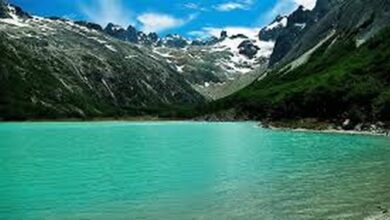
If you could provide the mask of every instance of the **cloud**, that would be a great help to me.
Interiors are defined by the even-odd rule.
[[[220,37],[220,33],[224,30],[227,31],[228,36],[230,36],[238,34],[243,34],[249,37],[252,37],[257,35],[261,28],[252,27],[236,26],[227,26],[225,27],[205,27],[200,30],[192,31],[188,32],[188,35],[199,38],[206,38],[211,36]]]
[[[204,7],[201,6],[201,5],[194,3],[186,3],[185,5],[184,3],[184,8],[190,9],[198,11],[208,11],[208,9]]]
[[[191,15],[187,18],[183,19],[181,18],[177,18],[167,14],[155,13],[143,13],[137,17],[138,22],[140,22],[142,26],[141,27],[142,31],[147,32],[145,33],[152,32],[161,32],[169,29],[176,28],[182,26],[196,18],[196,14]]]
[[[82,12],[86,15],[88,19],[99,24],[103,26],[107,25],[110,22],[121,25],[121,26],[125,27],[130,24],[134,26],[134,20],[132,19],[132,15],[131,11],[127,10],[125,6],[122,4],[122,0],[97,0],[97,4],[87,5],[83,4],[79,5]]]
[[[239,0],[241,1],[236,1],[226,2],[215,6],[214,8],[218,11],[227,12],[227,11],[238,10],[238,9],[243,10],[249,10],[251,5],[253,5],[254,1],[252,0]]]
[[[246,6],[240,3],[233,2],[229,2],[227,3],[221,4],[217,6],[216,5],[216,10],[221,11],[230,11],[238,9],[246,9]]]

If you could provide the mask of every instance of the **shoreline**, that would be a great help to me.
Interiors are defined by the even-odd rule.
[[[127,122],[125,121],[132,122],[141,122],[162,121],[180,121],[184,119],[164,118],[157,117],[151,116],[141,116],[139,117],[113,117],[91,118],[63,118],[53,119],[47,118],[37,119],[15,120],[0,120],[0,123],[14,123],[21,122],[19,123],[28,122],[104,122],[115,121],[119,122],[122,121]]]
[[[390,129],[378,128],[375,130],[364,130],[346,129],[342,129],[339,125],[338,127],[333,123],[312,121],[308,122],[304,120],[298,121],[299,120],[285,121],[265,121],[243,120],[220,120],[216,121],[210,120],[185,119],[173,118],[164,118],[149,116],[144,116],[140,117],[127,117],[119,118],[121,117],[93,118],[84,119],[76,118],[52,119],[37,119],[0,121],[0,123],[38,123],[43,122],[41,123],[72,122],[137,122],[141,123],[156,122],[180,122],[184,121],[193,122],[222,122],[220,123],[229,122],[246,122],[251,121],[257,124],[261,128],[279,131],[305,132],[324,133],[344,134],[355,135],[362,135],[375,136],[390,137]]]
[[[345,130],[330,129],[320,130],[312,129],[298,128],[294,128],[270,127],[266,128],[267,129],[278,131],[283,131],[302,132],[320,133],[329,134],[338,134],[357,135],[375,136],[384,137],[390,137],[390,133],[380,133],[368,131]],[[260,125],[261,127],[263,126],[261,125]]]
[[[371,123],[364,123],[352,124],[350,120],[346,120],[343,122],[338,122],[340,123],[325,121],[320,121],[316,119],[303,119],[299,120],[275,121],[270,121],[260,122],[259,126],[273,130],[287,130],[297,132],[304,132],[327,133],[358,135],[382,136],[389,137],[390,135],[390,130],[385,124],[381,122]]]

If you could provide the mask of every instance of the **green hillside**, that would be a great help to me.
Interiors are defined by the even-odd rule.
[[[379,34],[358,48],[350,36],[345,35],[342,39],[330,39],[313,54],[307,63],[291,71],[281,68],[267,74],[265,78],[252,84],[246,88],[229,97],[214,103],[206,107],[202,106],[195,112],[203,114],[208,114],[233,108],[236,110],[236,114],[254,119],[261,119],[280,120],[289,119],[312,118],[327,120],[344,119],[348,118],[356,122],[377,121],[390,121],[390,29],[386,29]]]

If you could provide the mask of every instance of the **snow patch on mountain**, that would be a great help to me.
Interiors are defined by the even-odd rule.
[[[306,27],[306,23],[296,23],[294,25],[297,27],[301,27],[299,28],[304,29]]]
[[[274,46],[275,42],[271,41],[268,42],[259,40],[257,36],[243,37],[245,36],[237,37],[232,36],[226,38],[220,42],[212,46],[211,50],[216,52],[221,51],[226,51],[231,54],[231,58],[226,62],[224,66],[229,66],[228,71],[236,71],[240,72],[245,73],[249,72],[255,68],[259,65],[259,58],[265,58],[265,59],[269,58],[272,53]],[[240,52],[240,45],[245,41],[250,41],[254,46],[258,48],[257,54],[250,58]]]
[[[107,44],[106,43],[105,47],[113,52],[118,52],[116,48],[111,45]]]
[[[15,8],[9,5],[7,6],[8,14],[11,18],[8,18],[0,19],[0,23],[1,22],[9,24],[20,27],[24,27],[28,26],[24,21],[17,16]]]
[[[288,22],[288,18],[287,17],[283,17],[281,20],[277,20],[272,23],[266,27],[266,30],[271,30],[275,28],[277,28],[286,27]]]

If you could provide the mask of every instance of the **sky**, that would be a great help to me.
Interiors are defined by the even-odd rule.
[[[97,23],[104,27],[110,22],[126,27],[132,25],[146,33],[153,32],[163,35],[170,33],[180,34],[192,38],[203,38],[212,35],[218,35],[221,30],[227,30],[229,35],[235,32],[250,33],[259,29],[272,21],[278,14],[282,15],[290,13],[302,4],[306,9],[311,9],[315,6],[316,0],[74,0],[7,0],[11,3],[20,6],[26,11],[34,15],[43,16],[57,16],[77,20],[85,20]]]

